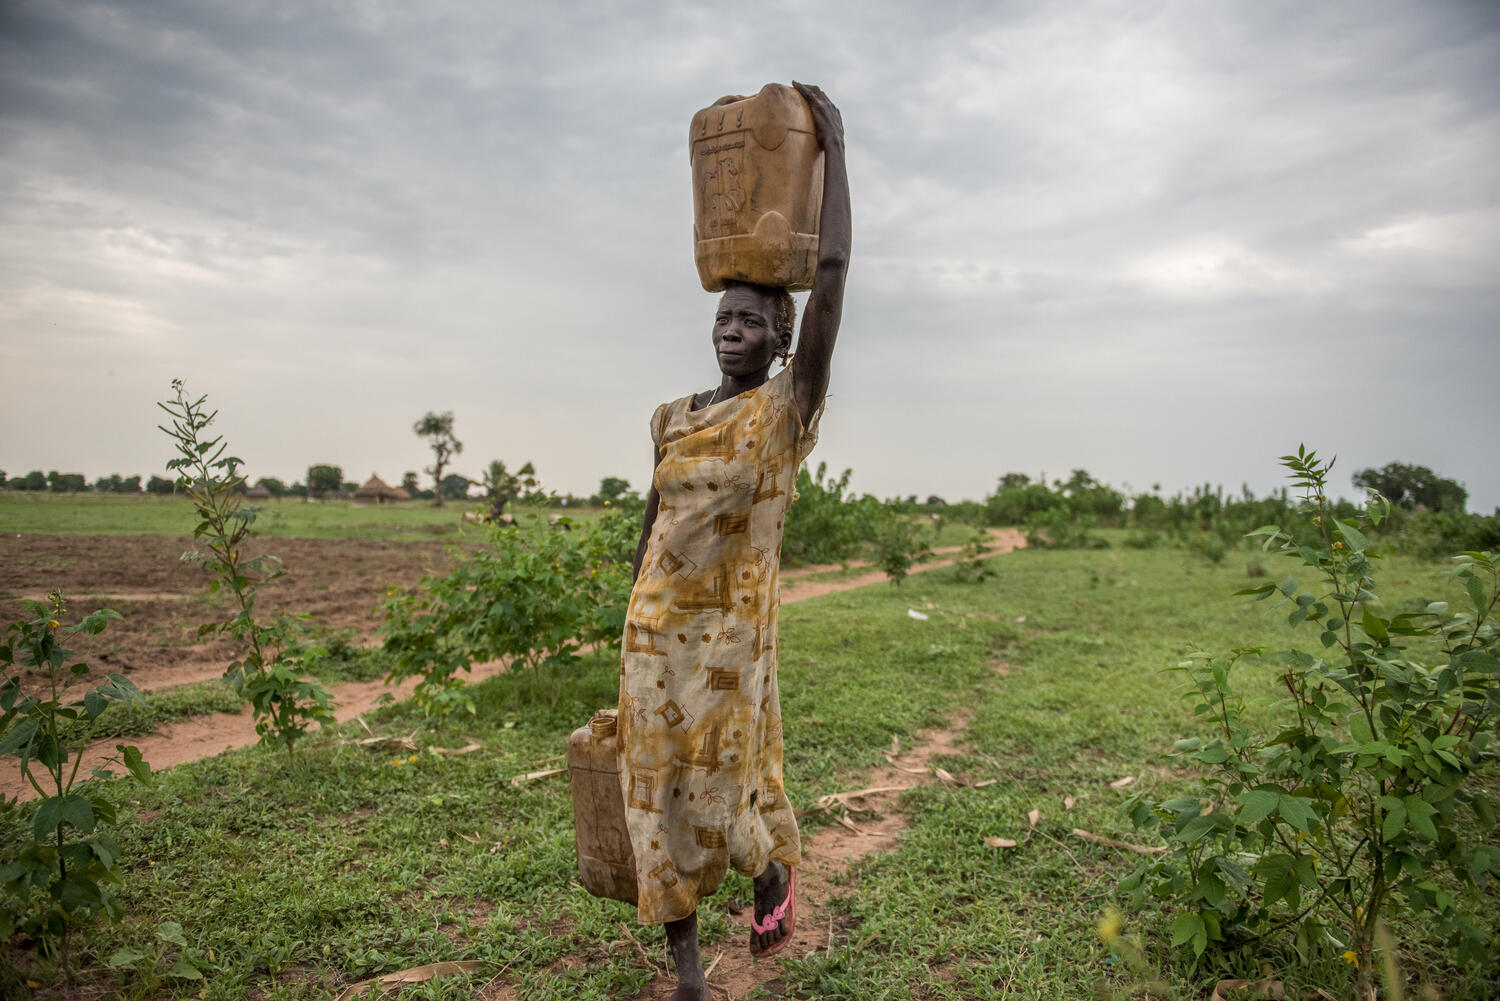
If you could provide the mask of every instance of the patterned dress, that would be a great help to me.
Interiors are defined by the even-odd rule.
[[[795,866],[800,862],[800,835],[782,784],[782,730],[777,673],[778,572],[785,514],[793,497],[798,467],[815,443],[820,411],[804,429],[793,394],[792,368],[785,368],[761,386],[693,413],[690,395],[656,409],[651,432],[661,456],[653,480],[661,502],[630,602],[623,646],[618,739],[621,781],[637,871],[639,920],[650,925],[685,918],[717,887],[730,867],[754,877],[772,860]]]

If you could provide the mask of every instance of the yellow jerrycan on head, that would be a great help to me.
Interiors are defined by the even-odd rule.
[[[812,116],[803,98],[792,87],[771,83],[752,97],[729,96],[694,114],[690,128],[690,154],[694,196],[694,254],[702,286],[706,291],[721,291],[728,280],[796,290],[810,289],[816,268],[823,165]]]

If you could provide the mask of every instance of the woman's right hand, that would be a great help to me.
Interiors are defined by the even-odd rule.
[[[818,86],[805,84],[793,81],[792,85],[807,102],[814,120],[815,129],[820,148],[827,152],[831,146],[841,151],[844,146],[844,128],[840,112],[823,91]]]

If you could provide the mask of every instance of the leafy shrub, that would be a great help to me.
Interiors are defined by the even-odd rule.
[[[1414,511],[1393,510],[1388,530],[1384,535],[1400,550],[1425,559],[1439,559],[1457,551],[1500,550],[1500,512],[1491,516],[1476,516],[1463,511]]]
[[[1064,506],[1034,513],[1026,520],[1026,536],[1028,548],[1083,549],[1101,549],[1110,548],[1107,540],[1090,532],[1098,521],[1091,516],[1075,515]]]
[[[76,654],[61,645],[60,634],[97,635],[121,615],[109,609],[96,610],[69,627],[61,624],[67,613],[63,596],[54,590],[46,602],[24,601],[31,617],[10,624],[0,645],[0,665],[5,671],[0,686],[0,753],[18,756],[22,775],[39,796],[31,818],[30,839],[15,858],[0,868],[0,888],[6,900],[0,911],[0,941],[7,941],[18,930],[30,939],[41,954],[57,958],[70,979],[69,934],[83,920],[101,911],[116,921],[123,915],[123,906],[110,888],[123,882],[117,844],[102,828],[116,822],[111,801],[75,789],[82,751],[68,749],[69,741],[87,740],[112,702],[140,700],[140,692],[122,675],[110,675],[107,682],[70,701],[71,690],[91,672],[85,662],[68,663]],[[134,746],[115,745],[127,769],[140,781],[150,781],[149,767]],[[16,666],[19,653],[21,665],[41,672],[47,679],[45,694],[24,694]],[[44,779],[39,780],[32,765],[38,765]]]
[[[1181,908],[1172,925],[1173,943],[1193,951],[1286,941],[1305,959],[1345,957],[1353,966],[1358,997],[1370,997],[1378,935],[1396,918],[1419,913],[1441,931],[1463,960],[1483,957],[1490,943],[1472,913],[1475,886],[1500,869],[1500,849],[1484,842],[1496,821],[1475,772],[1492,758],[1493,713],[1500,704],[1500,668],[1493,617],[1500,590],[1500,567],[1490,553],[1469,552],[1458,559],[1455,573],[1473,609],[1454,612],[1443,602],[1422,602],[1389,616],[1378,599],[1368,531],[1389,509],[1377,495],[1357,519],[1336,518],[1325,492],[1329,464],[1303,449],[1282,460],[1306,494],[1319,540],[1302,545],[1272,525],[1251,534],[1319,576],[1318,592],[1303,590],[1294,576],[1238,593],[1290,602],[1289,626],[1316,626],[1320,651],[1282,650],[1276,725],[1264,732],[1246,723],[1236,669],[1246,658],[1262,656],[1260,648],[1197,656],[1181,664],[1206,732],[1178,741],[1176,753],[1207,773],[1194,793],[1155,803],[1144,796],[1132,802],[1132,820],[1165,834],[1170,850],[1145,864],[1122,884],[1139,899],[1149,894],[1174,901]],[[1437,663],[1415,652],[1441,649]]]
[[[954,579],[961,583],[981,583],[996,576],[998,572],[988,558],[993,548],[992,544],[993,540],[988,532],[981,529],[973,533],[965,544],[962,557],[954,564],[952,574]]]
[[[827,463],[819,463],[815,474],[810,474],[805,465],[798,471],[796,491],[797,498],[789,510],[785,521],[782,557],[785,564],[845,562],[855,557],[863,546],[874,539],[881,512],[881,502],[867,495],[857,498],[846,496],[852,470],[846,469],[837,481],[826,479]]]
[[[569,663],[587,643],[613,644],[623,632],[625,608],[631,584],[631,567],[639,526],[631,512],[609,512],[585,533],[564,525],[556,531],[530,531],[499,525],[486,525],[486,546],[451,549],[455,562],[448,575],[424,577],[415,591],[393,593],[385,604],[385,648],[396,660],[387,683],[419,676],[415,697],[430,715],[458,709],[473,712],[473,704],[457,674],[480,662],[502,658],[534,670]]]
[[[1142,550],[1156,549],[1161,543],[1163,538],[1161,533],[1151,530],[1140,532],[1133,532],[1122,541],[1127,548]]]
[[[929,525],[915,524],[910,516],[888,512],[880,521],[874,543],[875,564],[882,569],[893,584],[900,586],[908,575],[912,566],[929,558],[932,554],[931,543],[936,530]]]
[[[1048,488],[1044,482],[1030,483],[1024,474],[1009,474],[1002,481],[1001,487],[985,501],[988,524],[996,526],[1026,525],[1037,515],[1066,507],[1066,498]]]
[[[1187,545],[1190,550],[1214,564],[1222,563],[1227,553],[1227,546],[1218,533],[1211,531],[1192,532],[1188,537]]]

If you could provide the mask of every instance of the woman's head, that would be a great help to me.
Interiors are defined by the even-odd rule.
[[[768,367],[777,356],[786,361],[791,349],[795,323],[795,304],[786,289],[741,282],[727,282],[715,319],[713,339],[721,370],[727,375],[743,376]]]

